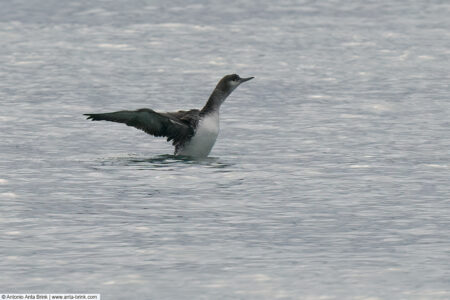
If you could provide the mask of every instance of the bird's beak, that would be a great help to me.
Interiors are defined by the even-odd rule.
[[[250,80],[254,78],[255,77],[250,77],[246,78],[242,78],[240,79],[240,83],[242,83]]]

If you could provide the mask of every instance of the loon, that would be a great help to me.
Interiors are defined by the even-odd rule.
[[[201,110],[193,109],[187,111],[167,112],[157,112],[151,109],[145,108],[132,111],[126,110],[108,113],[88,114],[84,114],[88,120],[97,121],[103,120],[122,123],[136,128],[156,137],[166,137],[167,141],[171,141],[175,149],[174,155],[179,156],[185,156],[193,158],[202,158],[207,157],[216,141],[219,131],[219,110],[221,105],[230,94],[241,84],[254,78],[255,77],[242,78],[236,74],[231,74],[223,77],[218,83],[205,105]]]

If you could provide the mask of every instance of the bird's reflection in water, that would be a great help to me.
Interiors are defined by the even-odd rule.
[[[223,169],[235,165],[232,163],[226,162],[217,157],[209,157],[200,159],[196,159],[186,156],[165,154],[163,155],[159,155],[152,157],[141,157],[132,155],[119,157],[108,157],[99,159],[102,166],[123,166],[136,167],[139,169],[166,168],[168,167],[181,168],[192,166],[202,166],[210,168],[214,168]]]

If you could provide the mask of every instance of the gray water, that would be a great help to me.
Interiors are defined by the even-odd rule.
[[[0,256],[0,292],[99,293],[106,299],[450,299],[450,75],[450,3],[446,1],[200,1],[103,1],[11,0],[0,2]],[[202,107],[219,78],[232,72],[256,78],[242,85],[228,98],[221,111],[221,133],[209,158],[199,162],[173,158],[171,144],[121,124],[86,121],[82,114],[148,107],[162,112]]]

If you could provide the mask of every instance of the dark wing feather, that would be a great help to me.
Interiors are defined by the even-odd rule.
[[[192,111],[188,111],[183,114],[178,113],[159,113],[149,109],[141,109],[134,111],[119,111],[110,113],[90,114],[85,114],[90,120],[97,121],[103,120],[122,123],[142,130],[149,134],[159,137],[160,136],[167,137],[168,141],[173,140],[173,144],[176,145],[184,142],[188,139],[193,136],[195,127],[191,126],[191,120],[189,120],[189,113]],[[196,113],[190,114],[195,118]],[[180,118],[184,115],[185,119]],[[195,112],[199,110],[191,110]]]
[[[167,116],[169,116],[168,117],[179,121],[183,123],[187,124],[193,128],[196,128],[199,120],[200,118],[200,110],[196,109],[191,109],[193,110],[186,111],[168,112],[162,114]]]

